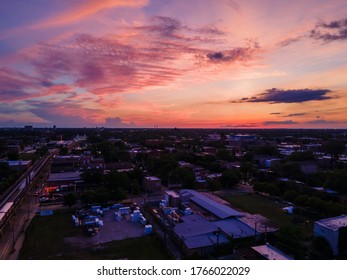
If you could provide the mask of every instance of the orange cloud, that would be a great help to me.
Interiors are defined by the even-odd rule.
[[[55,17],[42,21],[30,27],[33,28],[44,28],[62,25],[69,24],[78,21],[94,14],[102,10],[113,8],[122,7],[140,7],[145,6],[148,2],[148,0],[131,0],[133,1],[125,0],[86,0],[88,1],[83,1],[81,5],[65,12],[57,15]]]

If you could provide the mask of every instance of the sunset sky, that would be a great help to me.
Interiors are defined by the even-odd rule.
[[[0,127],[31,125],[37,127],[134,127],[269,128],[347,128],[347,0],[242,0],[48,0],[0,0]]]

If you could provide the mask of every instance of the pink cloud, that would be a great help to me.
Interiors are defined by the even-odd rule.
[[[190,27],[175,19],[164,17],[154,17],[154,24],[132,27],[133,34],[126,39],[113,35],[97,37],[91,35],[79,34],[67,39],[50,42],[44,42],[29,50],[26,55],[31,64],[35,66],[38,73],[51,79],[69,76],[76,85],[98,95],[144,90],[149,87],[166,85],[189,72],[195,72],[198,65],[207,69],[217,64],[230,65],[252,61],[260,49],[257,42],[248,42],[243,46],[229,48],[226,46],[220,47],[220,42],[214,43],[222,37],[224,33],[213,27]]]
[[[145,6],[148,2],[148,0],[101,0],[83,0],[76,6],[66,11],[48,19],[40,22],[29,27],[32,28],[45,28],[57,26],[62,25],[70,24],[88,17],[103,10],[114,8],[125,7],[140,7]]]
[[[56,90],[52,91],[50,89],[53,85],[49,80],[45,80],[41,78],[36,78],[18,71],[12,70],[4,67],[0,69],[0,101],[11,102],[21,100],[26,100],[31,98],[40,97],[52,94],[52,92],[57,92]]]

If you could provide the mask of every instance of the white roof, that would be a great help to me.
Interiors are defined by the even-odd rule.
[[[266,258],[270,260],[292,260],[292,258],[288,256],[278,249],[274,247],[269,244],[264,244],[266,245],[262,245],[253,247],[251,248],[256,251],[260,254]]]
[[[342,227],[346,227],[347,225],[347,214],[339,216],[330,218],[320,220],[316,222],[315,223],[320,225],[324,227],[334,231],[337,230]]]
[[[204,195],[193,190],[183,189],[180,194],[185,196],[187,195],[191,195],[190,200],[197,204],[201,207],[207,210],[216,216],[221,219],[223,219],[235,216],[243,216],[243,214],[233,209],[232,208],[217,202],[209,198]]]
[[[150,181],[152,181],[161,180],[157,177],[152,176],[148,176],[146,177],[144,178]]]

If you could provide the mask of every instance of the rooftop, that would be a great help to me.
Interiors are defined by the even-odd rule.
[[[260,254],[267,259],[272,260],[292,260],[294,259],[288,256],[278,249],[274,247],[269,244],[264,244],[266,245],[255,246],[251,248],[256,251]]]
[[[180,197],[179,194],[174,191],[172,191],[168,190],[170,191],[165,191],[165,195],[166,194],[175,198],[179,198]]]
[[[190,196],[190,200],[197,204],[201,207],[207,210],[216,216],[221,219],[238,216],[243,216],[243,214],[225,205],[219,203],[209,198],[204,195],[193,190],[191,190],[183,189],[180,194],[186,196]]]
[[[218,226],[212,223],[205,219],[202,215],[198,214],[192,214],[194,215],[189,215],[181,217],[184,223],[180,223],[175,226],[174,230],[177,235],[185,238],[200,235],[211,233],[217,230]]]
[[[318,224],[322,226],[331,230],[335,231],[342,227],[346,227],[347,225],[347,214],[339,216],[323,219],[315,222],[315,224]]]
[[[48,182],[53,181],[65,181],[76,180],[80,180],[80,174],[83,172],[74,171],[76,172],[68,172],[54,173],[50,173],[48,180]]]
[[[20,160],[8,160],[10,161],[5,160],[1,160],[0,162],[5,162],[9,164],[9,166],[13,166],[26,165],[30,164],[31,161],[29,160],[30,161]]]
[[[148,176],[144,178],[147,180],[150,181],[154,181],[161,180],[157,177],[152,176]]]

